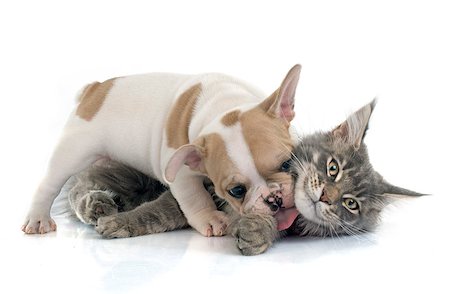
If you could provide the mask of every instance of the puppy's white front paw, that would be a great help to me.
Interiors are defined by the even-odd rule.
[[[55,221],[48,215],[36,214],[30,213],[25,220],[23,225],[22,226],[21,230],[27,234],[44,234],[52,231],[56,231],[57,226],[56,225]]]
[[[203,235],[207,237],[216,236],[222,236],[226,234],[227,229],[229,222],[229,218],[224,212],[215,210],[217,211],[202,211],[201,213],[197,213],[191,220],[188,219],[190,225]]]

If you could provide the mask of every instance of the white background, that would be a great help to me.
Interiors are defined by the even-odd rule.
[[[130,293],[193,289],[200,292],[261,291],[329,292],[406,293],[449,293],[448,278],[449,263],[448,218],[449,197],[447,180],[450,167],[448,159],[448,101],[450,97],[450,10],[443,1],[308,1],[227,1],[9,1],[0,3],[0,109],[2,217],[4,232],[1,236],[1,291],[49,293],[106,292]],[[286,73],[296,62],[303,65],[297,96],[295,125],[304,133],[334,127],[349,114],[375,97],[379,99],[366,140],[374,167],[392,183],[432,195],[420,199],[402,202],[388,209],[379,230],[374,235],[336,240],[322,240],[291,238],[283,240],[265,254],[252,258],[240,256],[230,238],[204,238],[189,230],[123,240],[101,240],[92,229],[64,216],[57,217],[58,232],[43,236],[24,236],[19,229],[31,196],[45,170],[45,165],[67,116],[75,103],[74,97],[80,87],[89,82],[129,74],[157,71],[188,73],[223,72],[249,81],[269,93],[276,89]]]

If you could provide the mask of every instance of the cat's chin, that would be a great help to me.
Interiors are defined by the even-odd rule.
[[[295,206],[305,219],[319,225],[327,225],[327,221],[325,221],[321,211],[320,204],[313,201],[311,196],[307,195],[307,193],[301,189],[297,189],[295,196]]]

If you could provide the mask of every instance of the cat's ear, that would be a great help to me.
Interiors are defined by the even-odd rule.
[[[424,196],[428,194],[424,194],[416,192],[396,186],[393,185],[383,180],[382,183],[382,188],[383,192],[381,195],[382,197],[386,197],[388,201],[389,200],[394,200],[400,198],[413,197]]]
[[[177,174],[183,165],[187,165],[192,170],[197,171],[204,172],[204,165],[205,151],[203,147],[197,144],[187,144],[178,148],[172,156],[167,165],[165,171],[164,176],[164,180],[168,183],[172,183],[175,179]]]
[[[354,146],[356,150],[358,150],[364,138],[366,132],[368,128],[368,124],[372,113],[376,104],[376,98],[369,103],[352,114],[341,124],[332,131],[332,135],[343,139]]]
[[[294,109],[295,103],[295,94],[297,86],[299,79],[301,69],[301,65],[298,64],[292,67],[284,79],[280,87],[270,96],[261,103],[260,106],[262,108],[270,115],[284,120],[288,122],[292,121],[295,115]]]

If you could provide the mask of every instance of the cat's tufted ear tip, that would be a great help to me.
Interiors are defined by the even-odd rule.
[[[381,182],[383,191],[383,196],[390,197],[394,199],[397,197],[398,198],[418,197],[425,196],[431,196],[431,194],[425,194],[417,192],[403,188],[393,185],[383,179],[382,180]]]
[[[371,102],[365,105],[358,110],[353,113],[341,124],[337,127],[331,132],[334,137],[339,137],[343,139],[347,142],[351,144],[358,150],[360,147],[367,131],[370,118],[377,102],[375,97]]]
[[[378,97],[374,97],[370,103],[369,104],[371,108],[372,112],[373,111],[378,102]]]

